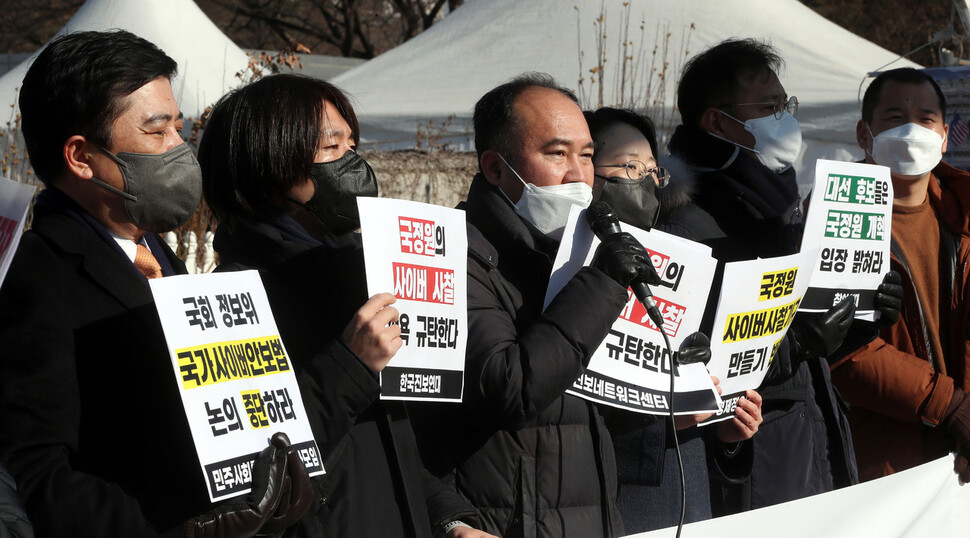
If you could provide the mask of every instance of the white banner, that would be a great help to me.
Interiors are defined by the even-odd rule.
[[[248,492],[250,488],[252,464],[273,433],[285,432],[311,475],[323,474],[322,459],[312,435],[297,382],[257,271],[172,276],[149,281],[170,354],[180,393],[211,500],[215,501]]]
[[[19,242],[26,218],[36,187],[15,182],[6,178],[0,177],[0,285],[1,287]]]
[[[662,335],[632,291],[628,289],[628,302],[606,337],[594,353],[586,370],[566,392],[592,401],[637,412],[652,414],[668,414],[670,407],[669,399],[671,359]],[[621,229],[632,234],[643,245],[663,282],[651,289],[664,321],[663,328],[669,337],[675,361],[680,343],[699,328],[716,266],[708,247],[655,230],[649,232],[621,223]],[[544,303],[544,309],[579,270],[590,263],[600,242],[592,232],[581,207],[573,206],[554,265]],[[674,414],[692,414],[717,410],[720,401],[704,364],[698,363],[676,367]]]
[[[953,470],[953,456],[948,456],[915,468],[854,486],[765,508],[685,525],[681,536],[686,538],[720,536],[742,536],[746,538],[892,537],[913,538],[964,538],[970,534],[970,486],[960,486]],[[676,528],[669,528],[629,536],[628,538],[663,538],[675,536]]]
[[[725,264],[720,296],[712,330],[711,345],[712,358],[708,366],[709,373],[719,378],[723,404],[718,413],[703,425],[732,418],[738,400],[747,389],[755,389],[761,384],[780,344],[794,317],[809,283],[818,251],[812,250],[787,256],[735,262]]]
[[[889,168],[882,166],[849,162],[818,160],[814,184],[801,247],[802,252],[818,248],[820,255],[816,262],[810,286],[799,309],[808,312],[824,312],[845,298],[851,298],[857,305],[856,318],[874,320],[873,300],[876,290],[889,268],[893,191]]]
[[[467,237],[464,211],[417,202],[380,198],[358,198],[368,291],[370,295],[389,291],[398,299],[394,306],[400,313],[401,338],[404,344],[381,373],[381,399],[460,402],[462,397],[467,330]]]

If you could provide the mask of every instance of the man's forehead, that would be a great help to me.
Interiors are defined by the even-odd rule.
[[[784,88],[776,74],[769,67],[755,69],[744,75],[739,76],[737,89],[739,98],[748,99],[742,102],[761,102],[762,100],[780,97],[784,97],[786,93]]]
[[[931,84],[927,81],[919,83],[887,81],[880,90],[879,99],[875,107],[876,111],[888,111],[916,107],[920,110],[941,113],[939,97]]]
[[[522,91],[513,103],[514,117],[514,131],[521,136],[527,136],[545,141],[552,141],[563,138],[567,134],[572,138],[583,138],[572,142],[586,143],[591,140],[585,119],[579,106],[568,97],[557,90],[543,87],[531,87]],[[576,129],[581,125],[584,129]]]

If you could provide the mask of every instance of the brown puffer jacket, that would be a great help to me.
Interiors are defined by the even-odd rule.
[[[922,312],[908,267],[897,248],[893,249],[891,267],[902,275],[905,296],[900,320],[893,326],[883,330],[877,338],[833,365],[832,381],[852,407],[849,415],[861,480],[868,480],[901,471],[943,456],[954,446],[940,426],[956,386],[964,390],[970,389],[970,370],[967,363],[970,332],[968,310],[970,306],[970,225],[970,174],[942,162],[934,169],[928,191],[929,200],[941,221],[941,306],[948,305],[943,357],[933,356],[927,342]]]

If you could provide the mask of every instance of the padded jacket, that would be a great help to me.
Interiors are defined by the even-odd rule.
[[[421,451],[431,471],[450,480],[456,489],[479,509],[488,531],[506,538],[529,537],[589,537],[622,535],[622,525],[616,509],[616,471],[611,440],[596,405],[564,392],[578,378],[626,302],[626,290],[596,268],[583,268],[571,279],[543,313],[542,307],[557,245],[519,219],[505,199],[479,175],[473,180],[465,208],[468,222],[468,309],[469,331],[466,356],[466,384],[462,405],[424,407],[422,421],[415,420]]]
[[[894,243],[890,266],[903,277],[904,299],[900,320],[862,348],[833,365],[832,381],[852,406],[850,420],[861,478],[867,480],[900,471],[945,456],[953,443],[939,427],[952,397],[954,386],[967,390],[970,386],[970,370],[967,363],[970,333],[970,291],[967,286],[970,275],[970,175],[943,162],[934,169],[928,189],[929,201],[941,223],[940,246],[940,268],[941,308],[949,308],[941,322],[944,357],[932,356],[922,320],[928,314],[922,310],[907,264]]]

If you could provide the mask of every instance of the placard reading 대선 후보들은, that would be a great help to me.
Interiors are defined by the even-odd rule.
[[[245,271],[225,273],[172,276],[149,281],[170,354],[182,400],[211,500],[216,501],[248,492],[251,488],[252,465],[273,434],[281,431],[286,433],[311,476],[323,473],[322,458],[312,434],[295,375],[278,330],[258,272]]]
[[[883,166],[859,163],[817,160],[815,181],[804,231],[801,251],[819,248],[820,256],[816,262],[812,280],[800,308],[807,312],[823,312],[845,299],[856,301],[856,318],[874,320],[873,302],[876,290],[889,270],[893,193],[889,169]]]
[[[388,291],[396,297],[395,307],[399,312],[402,346],[380,374],[382,399],[460,402],[462,398],[467,330],[467,243],[465,213],[460,210],[405,200],[360,197],[358,201],[368,291],[370,295]]]
[[[699,328],[716,266],[708,247],[658,231],[649,232],[621,223],[621,230],[630,233],[645,246],[646,253],[663,281],[651,289],[664,322],[663,327],[671,342],[673,357],[667,349],[662,335],[631,290],[627,290],[627,302],[603,341],[593,354],[585,371],[566,392],[599,403],[647,414],[668,414],[670,409],[670,372],[673,367],[675,373],[673,406],[675,414],[692,414],[712,411],[718,408],[719,399],[704,364],[676,365],[679,346],[684,339]],[[582,209],[577,205],[571,211],[549,281],[544,306],[548,306],[579,270],[591,262],[601,241],[592,232]]]
[[[6,275],[20,239],[28,212],[36,187],[15,182],[6,178],[0,177],[0,287]]]
[[[707,367],[711,375],[718,377],[723,406],[703,425],[731,418],[738,401],[748,389],[755,389],[760,386],[797,311],[810,281],[818,251],[812,250],[781,257],[725,263],[719,300],[712,328],[711,343],[712,358]]]

